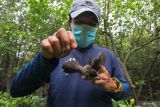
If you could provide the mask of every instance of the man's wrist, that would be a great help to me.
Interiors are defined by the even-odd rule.
[[[59,59],[57,58],[50,58],[50,59],[45,57],[42,52],[40,52],[42,59],[50,63],[51,65],[53,63],[57,65],[59,61]]]
[[[117,87],[112,91],[117,93],[120,92],[122,89],[122,84],[117,78],[113,77],[112,79],[117,86]]]

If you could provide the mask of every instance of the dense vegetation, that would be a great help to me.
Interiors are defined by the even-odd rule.
[[[98,31],[97,36],[95,43],[101,46],[111,49],[118,57],[122,65],[125,72],[125,75],[130,84],[132,88],[133,97],[138,101],[160,100],[160,90],[159,82],[160,76],[159,74],[160,70],[160,7],[160,0],[97,0],[101,6],[102,17],[101,20],[101,24]],[[8,89],[9,83],[13,76],[18,72],[20,68],[36,55],[40,50],[40,46],[41,40],[52,34],[61,27],[63,27],[69,30],[69,27],[67,23],[68,16],[68,12],[71,4],[73,0],[0,0],[0,54],[0,95],[0,106],[9,107],[13,106],[14,107],[22,107],[23,103],[26,107],[31,106],[44,106],[46,99],[46,87],[43,87],[32,95],[22,98],[12,99],[8,93]]]

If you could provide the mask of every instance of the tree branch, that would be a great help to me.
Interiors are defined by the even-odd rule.
[[[155,37],[151,39],[146,42],[144,42],[141,46],[133,48],[126,56],[124,62],[125,66],[127,62],[132,53],[133,53],[140,49],[144,47],[153,41],[158,40],[156,39],[160,39],[160,36],[156,37]]]
[[[145,80],[146,77],[153,67],[157,59],[159,54],[157,52],[156,54],[152,60],[151,63],[147,69],[146,72],[144,72],[142,79],[143,80]],[[137,99],[139,99],[140,95],[140,94],[142,90],[143,85],[142,84],[138,90]]]

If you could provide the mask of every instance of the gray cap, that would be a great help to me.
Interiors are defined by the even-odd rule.
[[[97,17],[99,23],[100,21],[100,6],[94,1],[96,0],[75,0],[72,5],[70,9],[70,12],[69,12],[71,16],[71,18],[75,18],[76,17],[82,13],[88,11],[93,12]]]

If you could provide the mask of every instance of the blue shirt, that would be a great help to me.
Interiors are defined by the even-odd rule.
[[[129,94],[130,90],[129,86],[124,77],[124,73],[117,59],[113,53],[107,49],[106,48],[102,48],[96,45],[94,45],[85,50],[81,51],[77,49],[72,50],[70,54],[64,58],[48,60],[43,57],[42,53],[39,53],[35,58],[22,68],[20,72],[14,77],[10,87],[10,92],[13,97],[25,96],[31,93],[37,89],[45,83],[49,83],[49,87],[48,98],[47,103],[48,107],[108,107],[112,106],[111,98],[112,100],[112,98],[116,100],[118,99],[122,99],[126,98]],[[108,92],[103,89],[102,87],[95,85],[94,86],[90,80],[83,80],[82,78],[82,74],[78,73],[67,74],[63,72],[62,66],[65,62],[71,58],[74,58],[79,64],[83,66],[87,64],[88,64],[89,59],[97,58],[97,57],[100,52],[102,52],[106,55],[106,59],[103,65],[103,67],[104,65],[112,77],[116,77],[118,80],[122,82],[122,91],[119,93]]]

